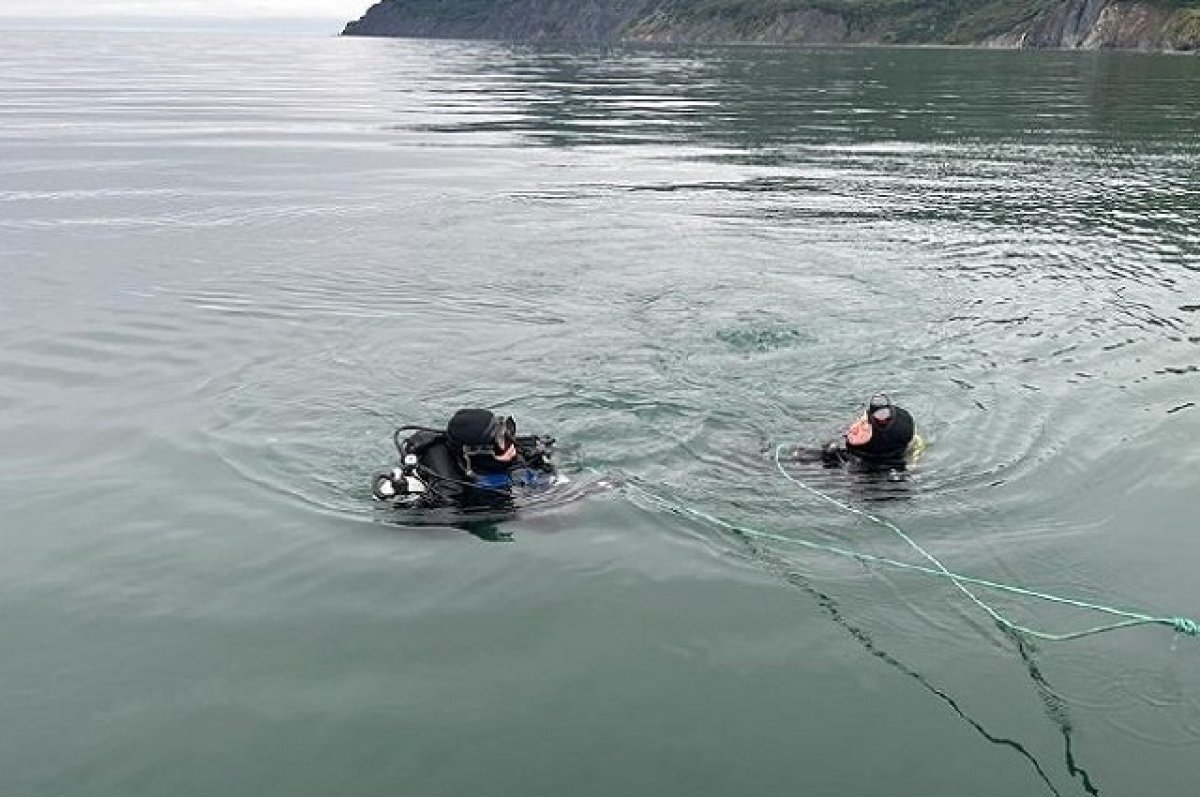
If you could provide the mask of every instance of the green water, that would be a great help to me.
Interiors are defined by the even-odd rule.
[[[0,794],[9,795],[989,795],[1191,794],[1200,775],[1200,643],[1162,628],[1130,630],[1063,645],[1018,645],[946,582],[746,539],[652,507],[605,483],[635,478],[667,498],[767,532],[918,561],[887,531],[803,493],[776,473],[765,446],[827,437],[880,387],[913,412],[930,448],[908,482],[881,486],[837,472],[795,472],[819,490],[889,518],[961,573],[1159,614],[1200,615],[1195,583],[1200,289],[1200,60],[1139,55],[870,49],[545,49],[473,43],[126,34],[0,34]],[[573,487],[498,525],[504,544],[450,526],[404,524],[370,504],[369,474],[392,461],[390,430],[399,423],[441,424],[459,406],[491,406],[558,438]],[[1078,611],[992,595],[1016,622],[1069,631],[1102,620]]]

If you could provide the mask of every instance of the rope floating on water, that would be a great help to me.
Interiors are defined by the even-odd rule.
[[[727,521],[702,510],[666,499],[631,481],[625,485],[666,512],[692,517],[744,537],[762,539],[853,559],[863,562],[922,573],[950,580],[964,595],[986,612],[1001,629],[1034,638],[1049,641],[1067,641],[1121,629],[1144,625],[1166,625],[1183,635],[1200,636],[1200,623],[1188,617],[1163,617],[1056,595],[952,572],[894,523],[832,497],[806,484],[786,471],[781,460],[783,445],[775,450],[775,464],[782,475],[800,488],[846,512],[860,516],[893,532],[934,566],[920,565],[806,539],[779,535]],[[1011,621],[975,594],[967,585],[989,589],[1094,611],[1122,618],[1118,621],[1068,633],[1052,633],[1031,628]]]

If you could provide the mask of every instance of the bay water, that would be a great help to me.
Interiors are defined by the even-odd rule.
[[[788,545],[796,539],[924,564],[892,531],[788,482],[772,462],[773,446],[826,440],[878,389],[912,411],[929,448],[906,481],[881,485],[837,471],[789,467],[804,486],[892,522],[959,573],[1160,616],[1198,617],[1196,497],[1200,478],[1200,59],[1149,55],[916,49],[611,48],[204,34],[0,32],[0,795],[153,795],[1176,795],[1192,793],[1200,773],[1200,641],[1154,625],[1053,644],[1007,635],[948,581]],[[394,459],[390,433],[400,423],[438,425],[468,405],[514,414],[522,431],[554,434],[570,486],[487,526],[415,522],[372,504],[369,477]],[[979,591],[1012,621],[1059,633],[1105,622],[1090,611]],[[748,536],[648,500],[642,492],[772,538]]]

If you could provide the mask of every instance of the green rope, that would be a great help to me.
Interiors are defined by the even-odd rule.
[[[1178,633],[1193,636],[1200,635],[1200,623],[1185,617],[1158,617],[1137,612],[1055,595],[951,572],[935,557],[893,523],[827,495],[795,478],[784,469],[780,458],[783,446],[775,451],[775,465],[787,479],[813,495],[847,512],[861,516],[892,531],[932,563],[933,567],[910,563],[805,539],[774,534],[727,521],[701,510],[660,497],[633,481],[626,482],[626,486],[660,508],[673,513],[692,517],[748,538],[763,539],[880,565],[922,573],[948,579],[973,602],[981,608],[1003,629],[1046,641],[1066,641],[1129,627],[1152,624],[1171,626]],[[967,584],[1090,610],[1124,618],[1120,621],[1069,633],[1057,634],[1037,630],[1010,621],[970,590]]]

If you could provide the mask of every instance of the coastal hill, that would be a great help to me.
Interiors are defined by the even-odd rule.
[[[342,35],[511,40],[520,41],[807,44],[945,44],[1016,48],[1102,48],[1187,51],[1200,49],[1200,0],[854,0],[382,0],[346,27]]]

